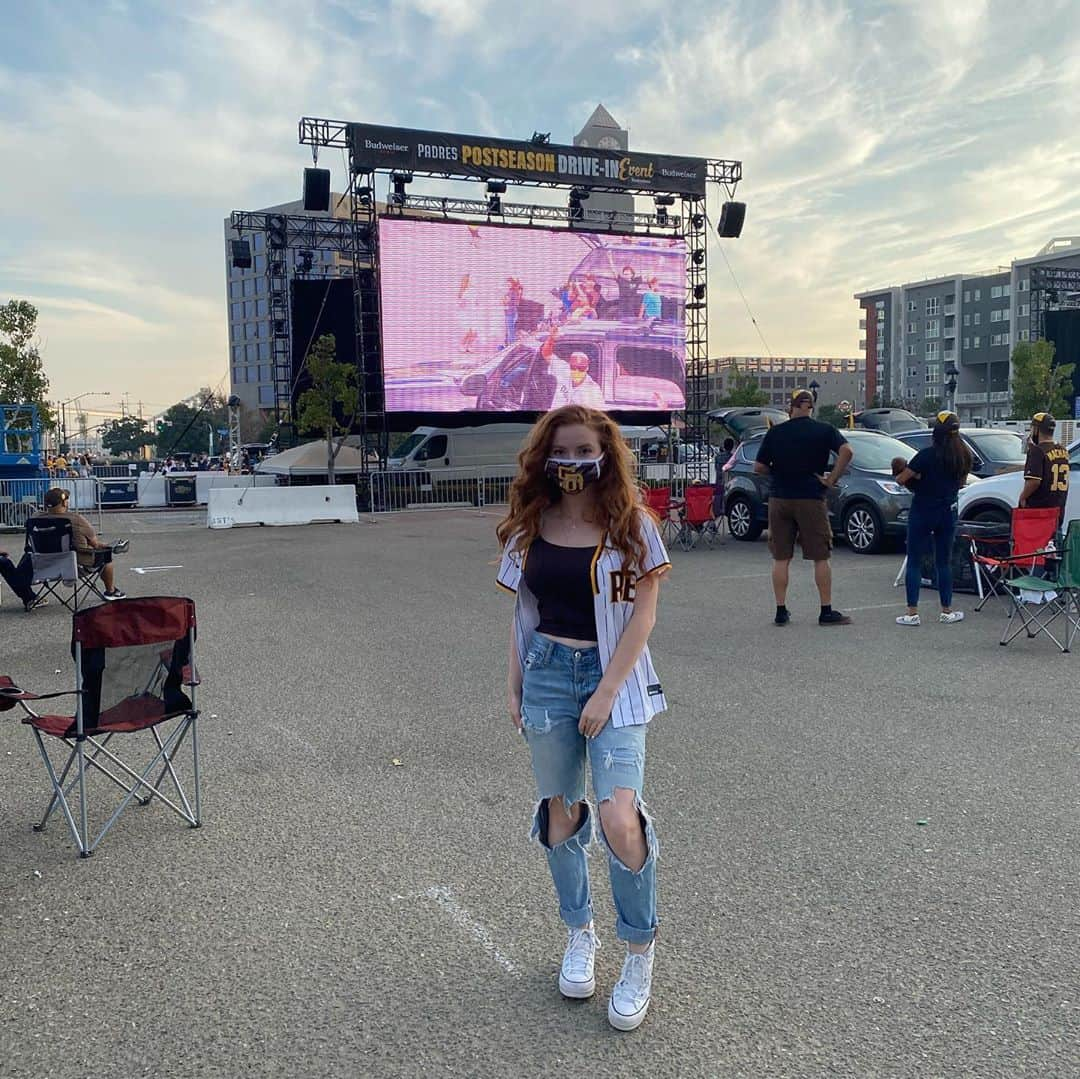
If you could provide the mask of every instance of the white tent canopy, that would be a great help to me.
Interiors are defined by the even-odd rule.
[[[324,476],[328,474],[327,463],[327,449],[325,440],[319,440],[301,445],[266,458],[255,467],[257,473],[290,476]],[[337,455],[334,467],[335,473],[358,473],[364,470],[363,457],[360,451],[348,445],[343,445]]]

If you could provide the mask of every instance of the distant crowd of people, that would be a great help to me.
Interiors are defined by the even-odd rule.
[[[84,453],[70,461],[63,453],[55,454],[46,457],[46,469],[51,477],[88,478],[93,475],[93,463],[90,455]]]

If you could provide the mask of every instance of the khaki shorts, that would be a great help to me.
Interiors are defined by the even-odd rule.
[[[832,532],[824,498],[782,499],[772,497],[768,502],[769,549],[775,561],[787,561],[793,558],[796,535],[805,560],[824,561],[829,559],[832,545]]]

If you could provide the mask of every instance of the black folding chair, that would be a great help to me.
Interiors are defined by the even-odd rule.
[[[96,562],[91,566],[80,566],[71,521],[62,515],[48,514],[29,517],[26,523],[26,549],[30,554],[33,568],[32,585],[39,585],[72,612],[76,612],[90,595],[105,599],[101,578],[103,564]]]
[[[35,831],[42,831],[54,809],[60,806],[81,856],[88,858],[133,800],[143,805],[159,800],[194,828],[202,824],[196,696],[197,677],[194,659],[196,626],[194,602],[183,597],[143,597],[91,607],[74,613],[71,650],[75,666],[76,690],[39,695],[20,689],[10,677],[0,675],[0,711],[20,706],[25,714],[22,722],[31,727],[52,788],[50,801]],[[87,776],[92,768],[124,791],[124,797],[93,840],[89,826]],[[134,739],[153,751],[148,762],[134,765],[124,760],[111,744],[116,737],[147,732],[153,740]],[[190,733],[193,797],[190,801],[176,769],[177,754]],[[70,695],[76,698],[75,715],[42,714],[35,702]],[[67,759],[58,771],[47,748],[48,738],[67,747]],[[161,789],[167,775],[176,794],[172,798]],[[72,796],[77,786],[77,806]]]

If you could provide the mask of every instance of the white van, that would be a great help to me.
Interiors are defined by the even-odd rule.
[[[521,422],[456,428],[422,426],[413,431],[387,462],[388,469],[396,471],[417,470],[432,472],[452,468],[458,476],[489,474],[503,470],[512,476],[516,470],[517,455],[532,426]]]

